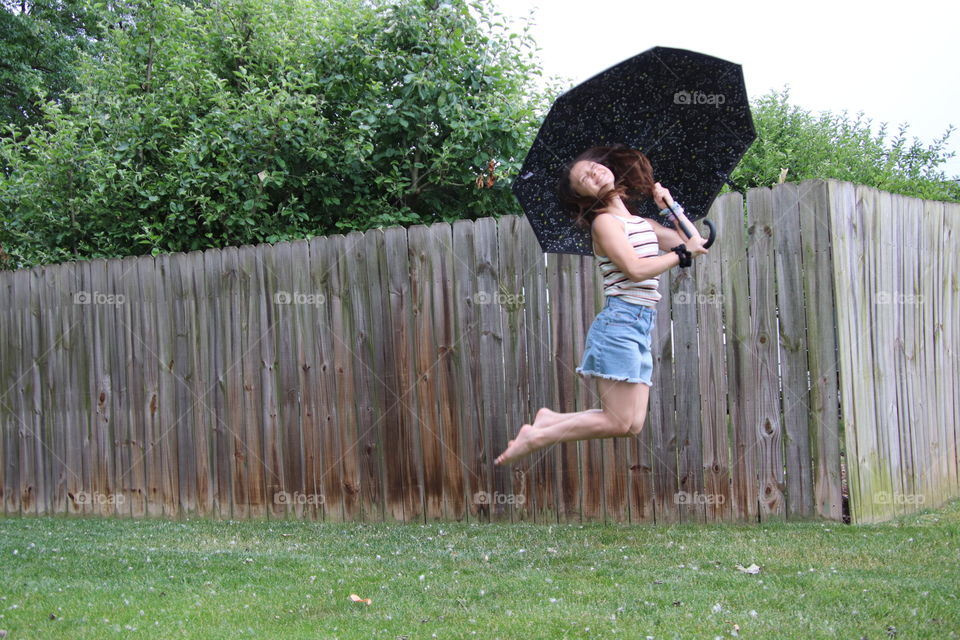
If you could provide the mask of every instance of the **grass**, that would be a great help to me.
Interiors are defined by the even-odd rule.
[[[393,638],[824,638],[957,638],[960,633],[960,500],[937,510],[929,510],[880,525],[813,523],[707,526],[467,524],[326,524],[292,521],[129,520],[55,517],[0,517],[0,626],[10,638]],[[753,562],[762,568],[757,575],[738,571]],[[350,593],[371,599],[371,604],[350,601]]]

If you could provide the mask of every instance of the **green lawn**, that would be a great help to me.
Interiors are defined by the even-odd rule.
[[[290,521],[172,521],[42,517],[0,517],[0,626],[10,638],[411,638],[836,638],[960,638],[960,501],[947,506],[881,525],[797,524],[678,526],[628,525],[324,524]],[[762,568],[757,575],[738,571],[753,562]],[[350,601],[350,594],[371,599],[371,604]]]

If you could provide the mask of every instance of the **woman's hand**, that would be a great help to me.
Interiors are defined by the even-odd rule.
[[[661,210],[667,208],[667,204],[674,205],[675,202],[667,189],[658,182],[655,185],[653,196],[656,203]],[[706,241],[701,235],[695,225],[690,222],[683,213],[674,211],[675,218],[679,220],[679,223],[688,229],[692,234],[691,239],[700,240],[701,244]],[[701,253],[694,253],[687,241],[685,243],[693,255],[699,255],[708,252],[700,246],[698,250],[703,249]],[[681,238],[686,237],[678,229],[677,232]]]
[[[708,241],[698,235],[686,240],[685,245],[687,249],[693,257],[709,253],[709,252],[703,245]]]
[[[668,207],[668,205],[673,205],[674,201],[669,191],[658,182],[654,186],[653,194],[652,194],[654,201],[661,210]]]

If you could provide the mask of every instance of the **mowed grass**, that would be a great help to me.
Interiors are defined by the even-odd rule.
[[[873,638],[956,638],[960,632],[960,501],[877,526],[816,523],[745,525],[557,525],[440,523],[424,524],[323,524],[295,521],[173,521],[46,517],[0,517],[0,626],[10,638],[408,638]],[[759,574],[741,573],[738,566],[760,565]],[[352,602],[351,593],[372,602]]]

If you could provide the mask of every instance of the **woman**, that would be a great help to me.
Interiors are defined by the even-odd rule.
[[[576,370],[580,376],[596,376],[602,408],[572,413],[557,413],[543,407],[539,410],[532,425],[524,424],[515,438],[494,464],[510,464],[535,451],[557,442],[636,435],[642,430],[647,409],[652,372],[651,335],[655,319],[660,274],[675,266],[689,266],[691,257],[709,253],[704,247],[705,241],[685,217],[682,208],[672,200],[669,191],[654,181],[650,162],[642,152],[617,145],[612,147],[595,147],[580,155],[564,171],[559,184],[560,198],[579,227],[591,229],[594,251],[603,279],[605,305],[588,330],[582,363]],[[695,234],[685,242],[678,232],[636,215],[638,201],[651,196],[664,214],[672,204],[680,219]]]

